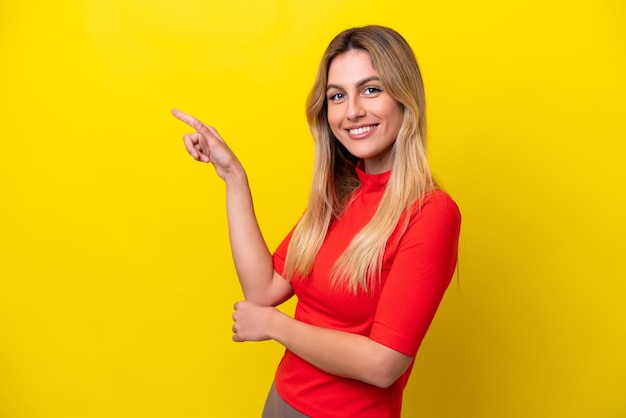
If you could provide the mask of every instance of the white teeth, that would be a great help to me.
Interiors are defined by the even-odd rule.
[[[349,132],[350,134],[355,135],[359,135],[368,132],[372,129],[373,129],[373,126],[365,126],[367,127],[362,127],[355,129],[350,129]]]

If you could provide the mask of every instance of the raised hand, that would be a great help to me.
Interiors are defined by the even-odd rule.
[[[185,123],[197,132],[184,134],[184,144],[189,154],[197,161],[213,164],[218,176],[224,179],[235,170],[242,168],[237,158],[214,128],[201,122],[194,117],[183,112],[177,109],[172,109],[173,116]]]

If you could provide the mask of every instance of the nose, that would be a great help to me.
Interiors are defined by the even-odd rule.
[[[363,106],[363,104],[358,96],[356,97],[353,96],[349,99],[348,104],[347,114],[347,118],[351,120],[356,120],[364,116],[365,116],[365,109]]]

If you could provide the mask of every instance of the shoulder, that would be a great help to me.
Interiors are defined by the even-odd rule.
[[[441,268],[446,269],[442,277],[451,277],[456,261],[456,256],[461,226],[461,215],[458,206],[447,192],[437,189],[428,193],[405,213],[406,217],[398,225],[393,238],[390,242],[397,245],[397,251],[396,255],[402,257],[403,262],[413,266],[418,265],[421,272],[431,272]]]
[[[447,237],[451,239],[458,236],[460,232],[461,220],[461,214],[458,206],[449,194],[440,189],[436,189],[426,194],[422,199],[414,203],[405,214],[404,223],[402,220],[398,225],[399,238],[403,241],[409,241],[414,239],[420,241],[437,242]]]
[[[440,189],[434,189],[428,193],[420,200],[415,203],[411,209],[411,218],[426,218],[457,220],[459,223],[461,217],[460,210],[457,204],[448,193]]]

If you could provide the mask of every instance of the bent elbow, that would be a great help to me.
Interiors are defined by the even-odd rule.
[[[372,380],[371,384],[379,388],[385,389],[391,387],[396,381],[400,376],[401,375],[382,375]]]
[[[389,352],[386,353],[392,355],[380,356],[380,360],[374,364],[370,369],[367,383],[383,389],[391,387],[406,371],[414,359],[412,357],[396,352]]]
[[[385,389],[391,387],[404,372],[407,368],[397,368],[386,366],[378,366],[373,369],[369,375],[363,379],[363,381],[379,388]]]

